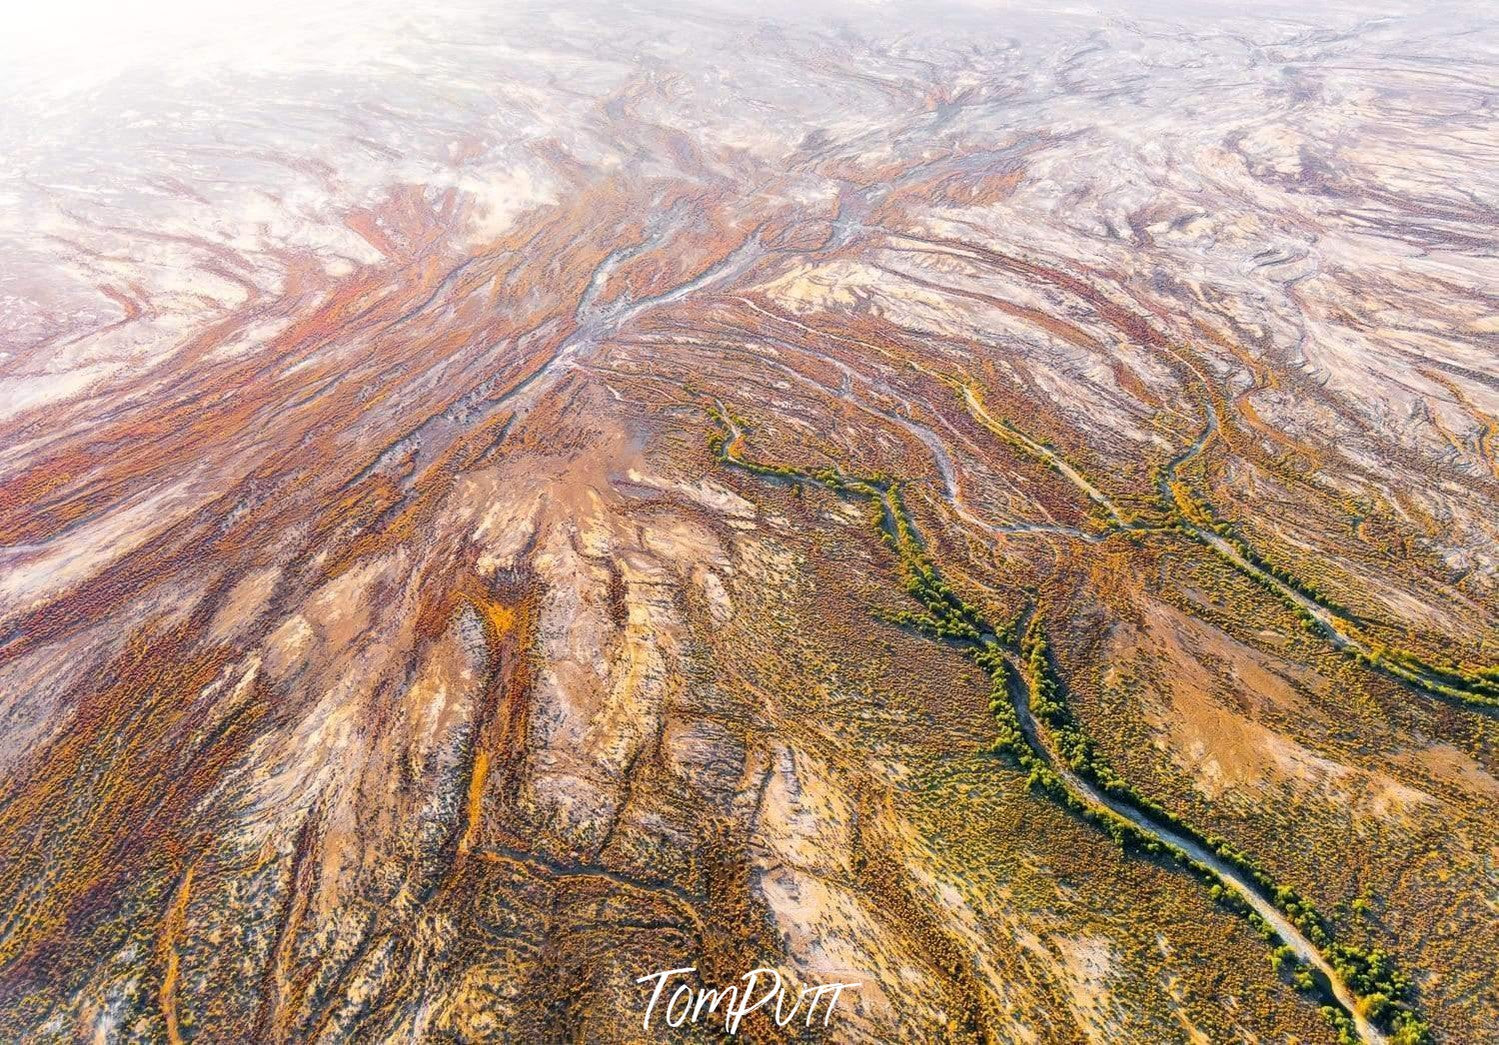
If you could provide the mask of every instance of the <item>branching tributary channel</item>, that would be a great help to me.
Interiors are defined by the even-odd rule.
[[[1158,493],[1181,527],[1248,576],[1283,599],[1336,648],[1352,654],[1364,664],[1436,696],[1488,708],[1499,707],[1499,679],[1491,672],[1469,675],[1436,667],[1400,650],[1388,653],[1359,636],[1349,615],[1312,596],[1299,581],[1293,583],[1265,566],[1242,539],[1226,536],[1234,532],[1215,521],[1211,508],[1197,499],[1177,476],[1183,466],[1201,454],[1222,428],[1211,386],[1200,370],[1190,361],[1176,357],[1190,370],[1204,389],[1206,421],[1196,440],[1164,465],[1157,478]]]
[[[1219,886],[1213,893],[1224,905],[1248,918],[1300,972],[1301,985],[1322,995],[1335,1026],[1367,1043],[1387,1043],[1386,1032],[1375,1024],[1344,971],[1366,957],[1356,949],[1331,943],[1324,924],[1306,900],[1290,889],[1279,887],[1243,853],[1221,840],[1205,836],[1151,800],[1140,795],[1104,765],[1065,708],[1057,703],[1061,687],[1053,675],[1039,619],[1027,612],[1023,639],[995,627],[951,588],[929,560],[901,500],[901,482],[888,476],[852,476],[834,468],[815,471],[755,461],[744,453],[745,425],[719,402],[713,415],[722,427],[709,441],[720,462],[771,480],[814,485],[866,502],[883,538],[897,558],[902,587],[925,611],[899,614],[893,622],[957,646],[989,674],[993,684],[990,705],[1001,733],[994,750],[1008,752],[1030,775],[1031,785],[1114,835],[1126,849],[1173,860],[1206,884]],[[1402,1031],[1401,1040],[1426,1041],[1424,1022],[1396,996],[1381,1001],[1381,1022]],[[1114,514],[1101,493],[1093,492]]]
[[[1157,479],[1157,492],[1175,524],[1268,590],[1276,594],[1337,649],[1349,653],[1368,666],[1433,695],[1481,707],[1499,707],[1499,680],[1492,671],[1473,675],[1437,668],[1404,651],[1385,651],[1360,636],[1350,616],[1309,594],[1304,585],[1268,568],[1232,530],[1215,521],[1211,508],[1193,495],[1179,476],[1180,469],[1202,453],[1220,430],[1220,421],[1206,379],[1195,366],[1182,360],[1207,390],[1206,422],[1196,440],[1161,467]],[[1059,473],[1110,516],[1110,529],[1084,537],[1095,542],[1114,532],[1139,531],[1154,528],[1125,520],[1110,498],[1050,448],[989,413],[974,385],[966,379],[956,381],[933,374],[959,390],[971,415],[995,435],[1015,445]]]

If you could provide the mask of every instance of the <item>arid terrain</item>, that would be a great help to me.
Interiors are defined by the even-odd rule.
[[[723,1023],[667,1026],[638,978],[691,965],[693,986],[719,986],[766,965],[796,984],[857,982],[824,1026],[749,1014],[736,1035],[750,1041],[1479,1043],[1499,1040],[1499,18],[1479,5],[1185,5],[440,3],[248,4],[231,19],[98,20],[16,51],[0,68],[0,1037],[17,1042],[604,1042],[724,1040]]]

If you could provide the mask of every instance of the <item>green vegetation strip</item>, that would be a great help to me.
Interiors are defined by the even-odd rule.
[[[1433,695],[1480,707],[1499,708],[1499,665],[1466,670],[1458,665],[1437,665],[1409,652],[1360,636],[1356,615],[1309,581],[1262,557],[1234,527],[1216,516],[1210,504],[1198,496],[1174,473],[1180,458],[1156,472],[1154,481],[1171,525],[1209,547],[1262,588],[1281,599],[1311,631],[1331,640],[1334,646],[1366,666]],[[931,374],[951,386],[974,419],[1001,440],[1062,475],[1110,516],[1099,535],[1152,530],[1158,527],[1125,518],[1110,499],[1049,444],[1030,437],[1007,420],[988,412],[980,389],[969,377],[955,378]]]
[[[929,560],[901,499],[901,482],[887,475],[850,476],[835,468],[812,471],[754,461],[741,451],[748,425],[720,405],[710,412],[720,427],[711,432],[708,444],[718,461],[759,476],[801,484],[813,483],[867,500],[870,523],[894,554],[902,588],[922,609],[883,615],[891,622],[955,645],[990,677],[989,709],[999,730],[990,750],[1012,759],[1028,776],[1028,785],[1109,833],[1124,851],[1172,859],[1204,883],[1215,902],[1248,920],[1272,945],[1271,962],[1300,989],[1323,997],[1322,1011],[1346,1045],[1359,1041],[1353,1014],[1340,1005],[1329,982],[1301,962],[1276,931],[1213,867],[1126,817],[1083,798],[1056,768],[1041,743],[1026,733],[1011,687],[1017,684],[1029,693],[1032,714],[1051,733],[1057,756],[1070,771],[1143,820],[1186,838],[1242,873],[1245,882],[1282,913],[1323,957],[1356,998],[1362,1014],[1390,1035],[1394,1045],[1424,1045],[1431,1040],[1427,1024],[1412,1007],[1412,984],[1383,951],[1334,942],[1326,921],[1299,891],[1276,882],[1265,868],[1224,839],[1202,833],[1150,797],[1141,794],[1111,769],[1073,716],[1037,615],[1017,638],[1016,627],[996,628],[952,589]],[[1012,679],[1011,659],[1019,663],[1022,676]]]
[[[1434,695],[1477,706],[1499,707],[1499,666],[1466,670],[1457,665],[1436,665],[1408,651],[1390,647],[1359,635],[1356,615],[1309,581],[1262,557],[1234,527],[1216,516],[1210,504],[1196,495],[1174,472],[1179,460],[1156,472],[1154,484],[1164,505],[1169,523],[1213,550],[1264,589],[1282,599],[1310,630],[1331,640],[1336,647],[1368,667]],[[1010,422],[988,412],[978,387],[968,378],[944,380],[955,389],[971,415],[992,434],[1068,479],[1111,517],[1100,534],[1151,530],[1157,527],[1125,519],[1113,502],[1052,446],[1027,436]]]
[[[1217,517],[1210,504],[1194,494],[1183,480],[1162,472],[1157,482],[1177,527],[1214,550],[1262,588],[1281,599],[1311,631],[1331,639],[1334,645],[1366,666],[1432,694],[1476,706],[1499,707],[1499,666],[1467,670],[1455,665],[1444,666],[1431,663],[1409,652],[1360,636],[1355,614],[1318,589],[1315,585],[1264,559],[1233,526]]]

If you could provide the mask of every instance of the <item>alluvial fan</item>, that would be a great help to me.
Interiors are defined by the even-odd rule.
[[[1499,1038],[1499,259],[1499,16],[1471,5],[1070,5],[814,3],[299,5],[264,0],[223,16],[179,6],[38,10],[0,50],[0,1039],[20,1041],[430,1041],[1477,1042]]]

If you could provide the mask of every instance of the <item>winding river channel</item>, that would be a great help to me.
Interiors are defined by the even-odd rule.
[[[1239,896],[1267,924],[1304,964],[1317,972],[1338,1004],[1348,1013],[1361,1040],[1368,1045],[1384,1045],[1389,1039],[1365,1017],[1353,990],[1312,941],[1266,896],[1261,887],[1239,868],[1191,838],[1153,818],[1131,804],[1105,793],[1101,788],[1072,771],[1056,749],[1053,739],[1031,711],[1032,694],[1024,673],[1016,662],[1012,667],[1014,707],[1026,743],[1042,758],[1074,797],[1097,812],[1126,821],[1144,835],[1180,851],[1209,870],[1226,887]],[[753,468],[741,454],[746,433],[720,401],[717,414],[729,433],[722,452],[726,460],[741,467]],[[1118,518],[1106,496],[1068,466],[1069,477]],[[891,514],[902,511],[889,492],[882,489],[876,493]],[[804,472],[792,472],[783,478],[822,485],[818,479]],[[1200,449],[1211,432],[1207,430],[1174,464]],[[982,410],[982,404],[970,399],[970,405]],[[1013,650],[1007,654],[1014,661]]]

